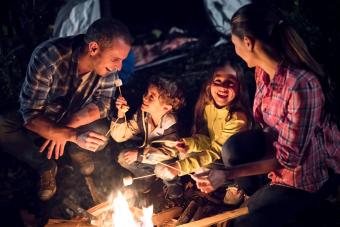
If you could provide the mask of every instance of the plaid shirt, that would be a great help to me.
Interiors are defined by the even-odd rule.
[[[93,103],[98,106],[101,118],[107,116],[115,89],[114,83],[115,75],[110,75],[103,78],[92,73],[85,82],[77,76],[77,65],[80,48],[84,43],[83,39],[83,35],[61,38],[49,40],[39,45],[34,51],[30,60],[27,71],[25,80],[22,87],[20,95],[20,111],[26,123],[38,115],[42,114],[50,119],[58,122],[61,118],[65,118],[69,115],[78,111],[90,103]]]
[[[288,67],[280,65],[272,81],[269,80],[269,76],[260,68],[256,68],[255,75],[255,79],[257,85],[253,109],[255,120],[260,123],[262,127],[269,127],[275,130],[278,134],[278,138],[274,145],[276,152],[276,157],[279,162],[284,168],[270,172],[268,176],[271,178],[273,184],[278,184],[313,192],[317,191],[325,182],[328,178],[327,151],[327,146],[335,146],[329,144],[330,141],[325,141],[323,135],[330,135],[331,130],[322,120],[322,113],[324,105],[324,98],[322,89],[316,77],[311,73],[304,70]],[[339,140],[337,143],[339,149]]]

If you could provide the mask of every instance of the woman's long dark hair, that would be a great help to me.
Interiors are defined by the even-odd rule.
[[[200,94],[195,106],[194,117],[194,122],[192,130],[193,134],[200,132],[206,124],[204,117],[204,110],[205,106],[209,104],[214,102],[211,93],[211,85],[216,75],[216,71],[220,70],[229,65],[236,71],[236,76],[238,83],[239,88],[234,100],[232,102],[228,107],[224,107],[229,109],[229,114],[226,118],[226,121],[230,120],[233,114],[238,111],[242,112],[247,116],[248,127],[252,127],[252,116],[250,108],[251,106],[249,102],[249,95],[247,87],[245,80],[244,68],[240,58],[238,58],[234,52],[231,51],[227,53],[226,59],[225,57],[219,62],[214,65],[210,71],[210,76],[207,81],[203,85]]]
[[[333,99],[333,89],[331,89],[329,78],[325,74],[322,68],[311,55],[308,50],[307,46],[292,26],[283,19],[278,11],[256,4],[249,4],[240,8],[232,17],[231,22],[232,34],[242,39],[246,36],[261,41],[267,54],[274,58],[280,59],[284,62],[312,72],[316,75],[321,85],[323,92],[325,95],[325,114],[330,114],[331,120],[337,122],[336,109],[335,111],[336,104]]]

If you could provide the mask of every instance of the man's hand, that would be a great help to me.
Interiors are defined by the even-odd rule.
[[[95,152],[101,145],[104,145],[107,140],[107,137],[104,137],[106,136],[93,131],[87,131],[76,136],[76,137],[75,141],[71,141],[77,144],[80,147],[87,150]]]
[[[118,111],[117,116],[118,114],[118,118],[123,118],[125,114],[129,109],[130,108],[127,103],[127,102],[124,97],[120,96],[119,96],[116,101],[115,104]]]
[[[203,192],[207,193],[211,192],[224,185],[226,181],[228,178],[228,172],[225,170],[209,170],[211,171],[207,171],[200,174],[193,175],[191,176],[196,182],[198,190],[199,189]]]
[[[178,139],[176,146],[175,146],[178,151],[183,154],[187,154],[188,152],[189,147],[184,143],[186,142],[182,139],[180,139],[179,141]]]
[[[132,151],[128,151],[124,153],[123,158],[126,163],[130,165],[131,164],[136,161],[137,161],[138,155],[138,151],[136,150],[130,150]]]
[[[66,143],[66,140],[65,142],[61,141],[55,141],[47,139],[41,147],[40,146],[39,152],[42,153],[48,146],[48,150],[46,156],[48,159],[52,159],[51,158],[54,150],[55,158],[56,159],[57,159],[62,156],[64,152],[64,148]]]
[[[49,159],[51,159],[54,151],[54,158],[57,159],[63,155],[65,146],[67,141],[70,141],[70,139],[74,134],[75,131],[72,129],[64,128],[60,128],[58,129],[53,131],[53,133],[50,133],[52,136],[44,142],[44,144],[40,147],[39,152],[41,153],[45,151],[47,147],[48,149],[46,156]]]
[[[180,167],[178,163],[176,161],[175,163],[169,164],[167,164],[168,166],[161,164],[160,163],[156,164],[154,172],[156,175],[158,177],[164,180],[169,181],[174,179],[180,172]]]

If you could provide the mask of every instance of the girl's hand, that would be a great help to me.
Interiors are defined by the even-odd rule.
[[[125,114],[129,109],[129,107],[127,103],[127,102],[124,97],[120,96],[116,99],[115,105],[118,111],[118,118],[123,118]]]
[[[176,162],[171,164],[166,164],[172,167],[174,168],[171,168],[159,163],[157,164],[156,164],[154,172],[156,175],[158,177],[164,180],[169,181],[174,179],[180,172],[180,167],[178,163]]]
[[[130,165],[131,164],[136,161],[137,161],[138,155],[138,151],[136,150],[133,150],[125,152],[123,158],[126,163]]]
[[[184,154],[188,153],[189,147],[186,145],[184,140],[183,139],[179,139],[181,140],[178,140],[176,146],[175,146],[178,151],[183,154]]]
[[[201,190],[202,192],[207,193],[214,191],[225,184],[228,176],[228,172],[225,170],[209,170],[211,171],[207,171],[200,174],[191,175],[192,178],[196,181],[197,187],[197,188]]]

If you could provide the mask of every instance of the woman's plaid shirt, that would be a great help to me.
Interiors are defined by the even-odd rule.
[[[277,184],[284,185],[312,192],[316,191],[328,180],[327,150],[328,142],[335,142],[333,141],[325,141],[325,134],[329,135],[331,129],[326,127],[322,120],[322,116],[324,104],[324,96],[319,82],[315,75],[304,70],[283,66],[281,64],[271,82],[269,76],[260,68],[256,68],[255,73],[256,86],[257,85],[253,109],[255,120],[264,127],[268,126],[277,131],[278,135],[278,139],[274,144],[276,151],[276,157],[279,162],[284,168],[269,173],[269,178],[271,178],[273,184]]]

